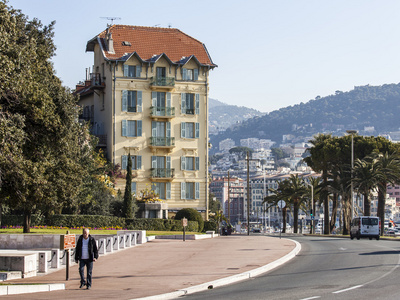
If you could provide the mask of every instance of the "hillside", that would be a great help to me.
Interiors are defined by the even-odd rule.
[[[359,86],[348,92],[336,91],[335,95],[324,97],[317,97],[309,102],[283,108],[260,117],[255,117],[230,128],[215,136],[210,136],[210,142],[218,148],[218,142],[227,138],[232,138],[238,145],[240,139],[251,137],[269,139],[281,144],[283,135],[291,134],[300,139],[309,137],[319,132],[336,132],[341,133],[348,129],[356,129],[362,133],[367,126],[369,136],[394,131],[398,131],[400,127],[400,84],[387,84],[382,86]]]
[[[233,125],[254,117],[266,114],[254,109],[232,105],[229,105],[214,99],[209,98],[209,125],[210,135],[215,134],[220,130],[224,130]]]

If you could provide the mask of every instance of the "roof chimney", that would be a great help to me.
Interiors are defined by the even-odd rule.
[[[108,26],[106,33],[106,38],[108,50],[109,53],[115,53],[114,49],[113,44],[112,34],[110,30],[109,32],[109,28]]]

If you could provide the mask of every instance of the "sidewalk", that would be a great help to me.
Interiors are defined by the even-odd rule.
[[[216,287],[218,282],[209,283],[224,278],[220,283],[225,284],[234,279],[228,277],[261,268],[252,275],[267,271],[263,266],[273,263],[292,252],[298,246],[294,241],[259,235],[233,235],[210,239],[185,241],[177,240],[154,240],[148,243],[103,256],[94,264],[92,290],[79,289],[79,277],[77,265],[70,267],[70,280],[66,281],[66,269],[45,275],[9,281],[9,283],[65,283],[65,290],[59,291],[2,296],[5,299],[77,299],[81,298],[90,299],[133,299],[170,293],[185,289],[190,289],[201,284],[208,283]],[[170,299],[172,298],[158,296],[153,299]],[[269,268],[276,266],[281,262],[267,266]],[[199,289],[208,289],[203,286]]]

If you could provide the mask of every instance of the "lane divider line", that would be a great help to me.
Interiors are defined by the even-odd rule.
[[[333,292],[331,293],[336,294],[344,292],[355,289],[362,287],[364,285],[359,285],[345,289]]]

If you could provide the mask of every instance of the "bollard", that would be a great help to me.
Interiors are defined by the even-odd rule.
[[[119,247],[120,249],[124,249],[125,247],[125,237],[124,235],[120,235],[119,237],[118,235],[119,241]]]
[[[126,248],[131,247],[131,234],[129,233],[130,234],[125,234],[125,246]]]
[[[119,249],[119,236],[113,236],[113,250],[114,250],[118,251]]]
[[[131,245],[134,246],[136,245],[136,233],[132,233],[131,238]]]
[[[106,250],[105,245],[106,247],[105,241],[107,240],[103,239],[99,239],[98,242],[99,246],[98,247],[98,253],[104,255],[106,254]]]
[[[56,269],[60,268],[60,250],[58,249],[52,249],[51,252],[51,257],[49,261],[51,264],[51,268],[55,268]]]
[[[113,251],[113,237],[107,237],[106,246],[106,252],[112,253]]]
[[[39,252],[39,272],[42,273],[47,273],[48,271],[48,253],[46,252]]]

